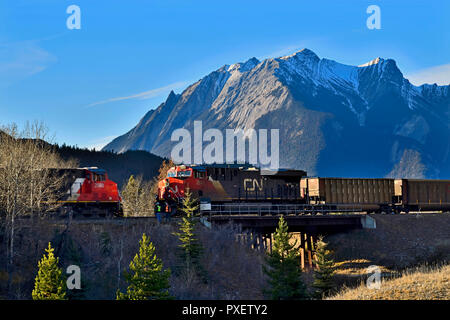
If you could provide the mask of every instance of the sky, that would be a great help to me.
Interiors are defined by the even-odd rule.
[[[164,102],[171,90],[180,93],[189,85],[224,65],[245,61],[252,57],[262,59],[283,56],[307,47],[321,57],[352,65],[359,65],[378,57],[395,59],[401,71],[416,85],[427,83],[450,84],[450,0],[381,1],[377,0],[317,1],[213,0],[147,0],[108,1],[90,0],[2,0],[0,4],[0,125],[12,123],[23,125],[28,121],[42,121],[48,126],[57,143],[98,149],[116,137],[132,129],[147,112]],[[380,29],[368,29],[367,22],[374,12],[366,13],[369,5],[376,5],[380,10]],[[73,19],[73,11],[66,9],[75,4],[80,10],[79,19]],[[80,21],[79,28],[68,29],[68,19],[70,26]]]

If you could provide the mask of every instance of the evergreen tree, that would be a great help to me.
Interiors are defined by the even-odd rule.
[[[187,191],[183,200],[181,210],[185,214],[180,223],[180,231],[173,234],[177,236],[181,243],[179,246],[181,250],[180,258],[183,262],[182,268],[189,272],[193,270],[206,281],[205,271],[200,264],[200,259],[203,249],[199,241],[195,232],[195,229],[197,222],[195,215],[199,207],[196,200],[188,190]]]
[[[333,276],[335,271],[334,262],[332,258],[332,252],[327,249],[327,243],[323,241],[323,237],[319,237],[316,243],[316,262],[317,268],[314,272],[314,279],[313,286],[315,289],[315,296],[320,299],[324,297],[324,295],[328,295],[334,286],[333,280]]]
[[[48,247],[45,251],[47,252],[47,256],[44,254],[43,258],[38,263],[38,274],[35,279],[35,287],[32,293],[33,300],[66,300],[66,284],[62,273],[62,269],[58,267],[59,258],[54,256],[53,250],[50,241]]]
[[[264,292],[274,300],[304,299],[307,297],[306,288],[301,278],[301,267],[299,261],[298,249],[295,248],[296,244],[290,244],[291,236],[289,233],[287,224],[283,217],[280,217],[277,229],[274,235],[274,242],[272,250],[272,253],[268,254],[266,260],[267,266],[263,266],[263,271],[268,277],[269,288]]]
[[[156,255],[154,246],[144,233],[140,242],[139,252],[130,263],[130,273],[125,273],[125,278],[129,284],[126,293],[117,292],[117,300],[153,300],[172,299],[168,291],[169,287],[170,269],[163,270],[163,263]]]

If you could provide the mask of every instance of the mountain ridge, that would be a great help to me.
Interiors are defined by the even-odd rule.
[[[129,150],[146,150],[161,156],[168,157],[174,144],[170,140],[171,132],[178,128],[192,129],[194,120],[202,120],[204,129],[249,128],[280,128],[280,164],[284,167],[304,169],[313,174],[325,174],[386,176],[391,173],[407,154],[412,154],[424,167],[423,172],[410,173],[416,177],[440,177],[449,175],[449,127],[450,85],[441,86],[426,84],[415,86],[405,78],[393,59],[376,58],[359,66],[345,65],[329,59],[319,57],[310,49],[304,49],[290,55],[262,60],[251,58],[245,62],[222,66],[189,86],[180,94],[170,93],[166,101],[147,113],[136,127],[105,146],[103,150],[113,150],[120,153]]]

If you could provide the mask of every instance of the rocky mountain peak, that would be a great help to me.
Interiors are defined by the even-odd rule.
[[[426,176],[446,178],[450,175],[450,123],[450,86],[424,85],[417,87],[404,78],[395,61],[378,57],[361,65],[346,65],[330,59],[320,58],[312,51],[306,48],[290,55],[261,61],[253,57],[244,62],[224,66],[191,85],[178,95],[172,91],[165,102],[152,112],[148,113],[134,129],[112,141],[103,149],[123,151],[137,149],[147,150],[160,156],[169,157],[174,143],[170,139],[173,131],[179,128],[192,129],[193,120],[202,120],[204,128],[244,128],[265,129],[276,128],[280,130],[280,163],[281,167],[303,169],[312,175],[379,177],[386,176],[405,155],[414,153],[420,161],[415,168],[427,168]]]
[[[311,50],[307,48],[304,48],[292,54],[285,56],[279,58],[279,59],[286,60],[294,58],[295,59],[306,60],[304,59],[320,60],[320,58]]]

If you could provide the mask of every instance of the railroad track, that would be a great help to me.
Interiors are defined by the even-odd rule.
[[[136,217],[92,217],[76,216],[71,218],[67,217],[54,216],[40,217],[21,216],[17,219],[27,221],[45,221],[59,223],[65,223],[82,224],[86,223],[115,224],[119,225],[127,223],[133,223],[138,221],[143,222],[157,223],[157,220],[155,216]],[[320,212],[315,214],[309,213],[302,213],[292,214],[284,213],[252,212],[244,214],[245,213],[231,212],[213,212],[209,213],[203,212],[200,217],[207,218],[223,219],[225,218],[238,219],[247,217],[254,219],[259,217],[263,219],[282,215],[294,218],[297,217],[307,217],[312,218],[317,216],[318,218],[326,216],[342,216],[387,215],[392,215],[387,213],[374,213],[368,214],[364,212],[343,212],[339,213],[329,212],[328,213]],[[409,212],[408,215],[429,214],[450,214],[449,212],[426,211]],[[170,222],[177,222],[180,220],[180,216],[175,216],[170,218]],[[167,222],[162,218],[163,223]],[[400,215],[406,215],[404,212]]]

